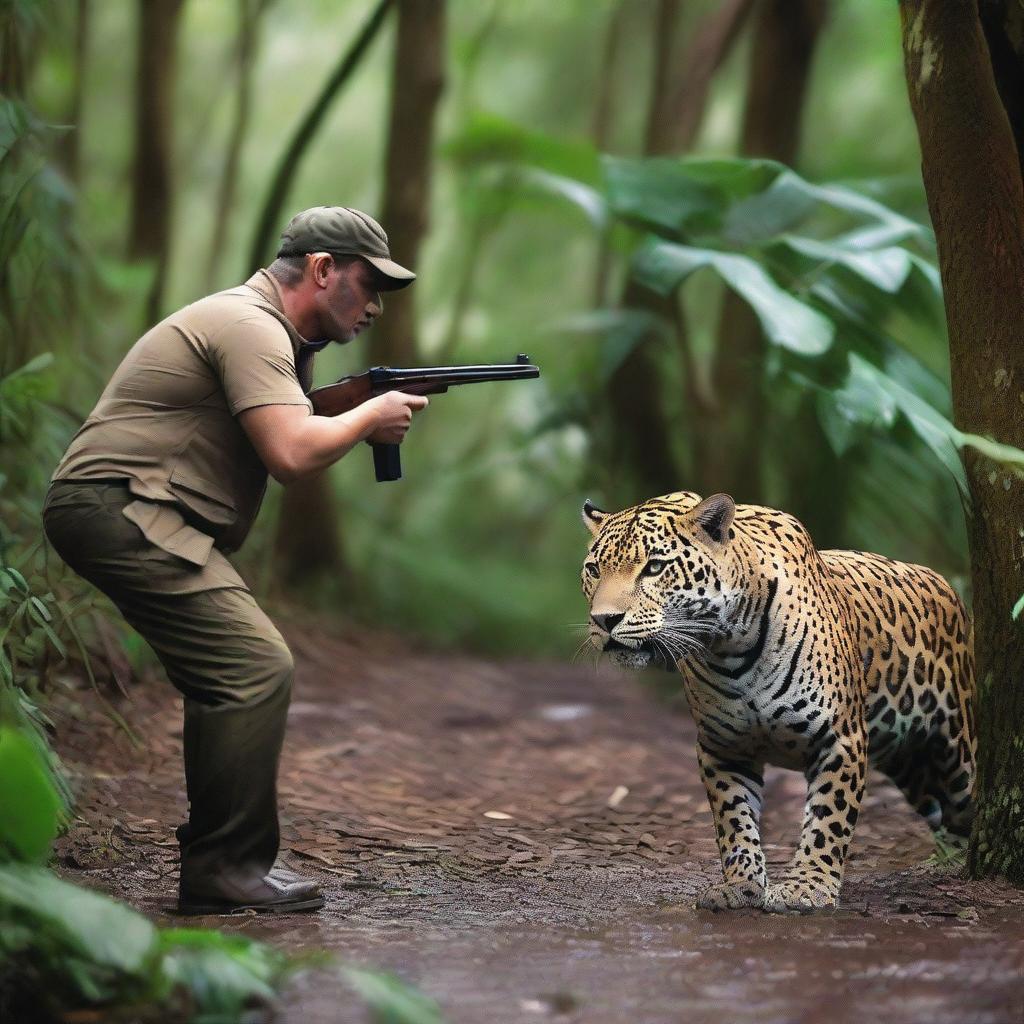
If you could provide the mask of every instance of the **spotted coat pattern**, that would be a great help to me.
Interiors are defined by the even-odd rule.
[[[961,601],[943,578],[926,568],[856,551],[817,551],[804,527],[792,515],[759,506],[736,506],[729,496],[677,492],[610,515],[586,503],[583,520],[594,536],[583,567],[582,586],[590,604],[590,642],[625,667],[640,668],[652,662],[678,669],[698,730],[698,760],[716,825],[724,878],[700,896],[699,905],[712,910],[752,906],[771,911],[804,912],[835,905],[870,763],[892,779],[933,829],[952,837],[965,837],[970,829],[975,758],[973,657],[968,619]],[[803,772],[808,788],[800,839],[791,862],[778,878],[768,879],[760,837],[763,771],[767,762]]]

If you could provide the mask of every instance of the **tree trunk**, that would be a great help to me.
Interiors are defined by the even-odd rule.
[[[949,334],[954,419],[959,428],[1024,449],[1024,348],[1019,341],[1024,312],[1024,193],[1017,143],[999,94],[975,2],[939,0],[902,0],[903,43],[908,90],[920,140],[924,183],[937,241]],[[974,600],[975,642],[979,688],[977,707],[979,747],[976,818],[968,855],[968,869],[974,877],[1001,875],[1024,885],[1024,632],[1012,619],[1012,608],[1024,589],[1024,479],[970,447],[963,452],[972,505],[968,526]]]
[[[27,5],[23,14],[15,4],[7,4],[0,17],[0,96],[12,99],[23,100],[33,70],[41,50],[39,44],[41,19],[37,18]]]
[[[716,15],[707,18],[699,25],[688,51],[677,84],[673,105],[679,113],[676,122],[676,150],[683,150],[690,147],[700,128],[711,83],[715,74],[732,49],[737,37],[754,5],[754,0],[726,0]]]
[[[274,540],[274,562],[277,567],[276,581],[286,589],[299,589],[329,580],[349,581],[351,572],[340,543],[340,527],[338,511],[331,490],[327,472],[289,483],[282,496],[282,510]]]
[[[601,62],[592,122],[591,138],[598,153],[610,152],[610,141],[615,111],[614,100],[617,94],[616,81],[625,26],[630,11],[626,0],[620,0],[609,16]],[[609,282],[612,267],[610,237],[610,226],[606,226],[599,242],[595,271],[594,304],[596,308],[604,308],[608,302]]]
[[[385,168],[385,186],[380,218],[388,235],[392,258],[414,270],[428,225],[435,113],[444,87],[445,32],[445,0],[398,0],[398,27],[392,83],[390,122]],[[381,362],[396,365],[415,365],[418,351],[415,317],[415,286],[385,296],[387,312],[374,332],[373,347]]]
[[[696,448],[696,476],[700,492],[725,491],[744,501],[758,503],[765,501],[763,475],[767,412],[764,391],[765,340],[757,317],[743,299],[730,290],[724,297],[712,374],[717,415],[704,420],[701,439]],[[755,23],[740,148],[743,156],[772,158],[788,165],[797,162],[802,110],[816,42],[825,19],[825,0],[762,0]],[[791,503],[802,495],[821,494],[815,475],[827,468],[817,454],[831,455],[817,422],[814,406],[801,410],[799,437],[811,440],[800,445],[814,461],[798,459],[800,482],[792,488]],[[800,517],[814,518],[808,501],[789,509]],[[814,535],[817,522],[807,523]]]
[[[75,186],[79,185],[82,129],[82,118],[90,23],[90,0],[77,0],[75,16],[71,95],[66,120],[69,127],[60,140],[58,151],[59,160],[70,183]]]
[[[346,577],[350,574],[340,539],[339,515],[330,487],[329,473],[322,473],[285,488],[274,545],[274,561],[278,577],[287,587]],[[264,260],[276,247],[276,239],[282,228],[282,210],[302,157],[315,136],[327,112],[362,60],[383,24],[392,0],[380,0],[354,41],[328,79],[296,130],[278,165],[255,229],[249,256],[249,272],[253,273],[264,264]]]
[[[733,0],[703,20],[683,58],[676,61],[674,44],[680,8],[678,0],[660,0],[653,28],[654,61],[650,103],[643,146],[644,155],[653,156],[678,152],[691,144],[700,125],[711,78],[736,37],[743,18],[750,5],[749,0]],[[673,451],[666,396],[657,351],[662,332],[654,330],[641,338],[610,382],[607,397],[612,440],[611,459],[618,477],[632,481],[638,491],[632,498],[679,489],[685,481]],[[664,299],[629,281],[621,301],[625,308],[650,313],[673,330],[677,341],[676,352],[692,369],[684,323],[675,297]],[[700,389],[694,372],[687,375],[691,409],[699,399]],[[683,69],[677,84],[673,84],[673,73]]]
[[[281,222],[283,208],[301,160],[334,101],[360,64],[370,45],[381,29],[392,0],[380,0],[351,46],[332,73],[295,131],[277,166],[261,210],[251,242],[247,265],[249,274],[255,273],[276,249],[278,236],[285,225]]]
[[[213,214],[214,224],[205,276],[208,290],[214,290],[223,256],[227,233],[236,193],[242,150],[250,119],[254,67],[259,38],[260,22],[267,5],[267,0],[237,0],[238,23],[237,62],[237,86],[235,92],[235,110]]]
[[[129,258],[154,260],[155,272],[147,304],[147,316],[151,322],[158,319],[169,257],[172,223],[173,107],[176,73],[176,40],[183,0],[139,0],[135,111],[135,148],[132,175],[131,221],[128,244]]]

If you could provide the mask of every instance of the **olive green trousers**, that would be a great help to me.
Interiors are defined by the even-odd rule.
[[[189,564],[150,543],[120,511],[135,498],[124,483],[60,480],[51,485],[42,513],[46,534],[61,557],[76,572],[105,593],[156,652],[171,682],[184,696],[184,761],[190,820],[177,830],[181,849],[181,886],[194,893],[215,889],[217,878],[245,879],[266,874],[276,858],[279,844],[276,780],[293,674],[292,656],[282,636],[246,589],[230,587],[182,593],[172,591]]]

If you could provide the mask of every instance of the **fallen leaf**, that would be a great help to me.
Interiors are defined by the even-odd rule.
[[[629,790],[626,786],[618,785],[608,799],[607,803],[608,807],[614,809],[618,807],[629,794]]]

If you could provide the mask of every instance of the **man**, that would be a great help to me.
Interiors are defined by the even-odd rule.
[[[390,259],[386,234],[378,223],[358,210],[320,206],[297,215],[285,229],[277,259],[239,287],[209,296],[171,315],[144,335],[127,354],[55,471],[43,514],[49,541],[73,569],[105,592],[157,653],[171,681],[185,698],[184,757],[190,820],[177,831],[181,852],[179,906],[183,913],[314,909],[324,904],[315,882],[274,866],[279,844],[275,780],[294,668],[284,641],[224,554],[240,547],[256,515],[270,474],[284,485],[333,464],[359,442],[400,444],[423,397],[389,392],[337,417],[314,416],[308,398],[314,353],[332,340],[344,344],[369,326],[383,312],[380,292],[406,287],[416,276]]]

